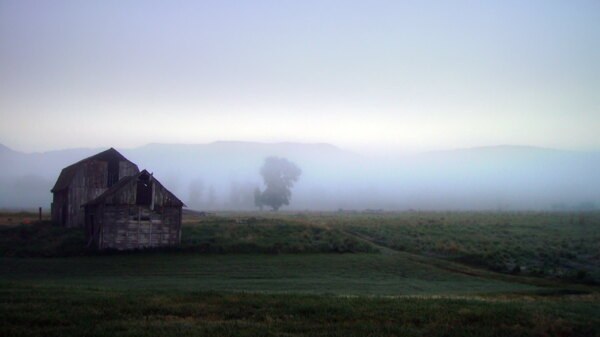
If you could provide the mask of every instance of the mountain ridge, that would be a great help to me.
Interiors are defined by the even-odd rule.
[[[286,147],[305,147],[326,149],[330,151],[339,151],[362,156],[359,152],[345,149],[333,144],[324,142],[312,142],[308,143],[287,141],[281,142],[267,142],[247,141],[225,140],[218,140],[213,142],[203,143],[168,143],[152,142],[142,145],[134,147],[117,147],[113,146],[99,147],[79,147],[59,149],[37,152],[39,151],[29,152],[15,150],[0,142],[0,152],[10,152],[28,155],[43,154],[52,154],[67,151],[75,152],[84,151],[101,151],[113,147],[120,151],[130,151],[146,149],[157,147],[176,147],[195,148],[217,146],[226,146],[230,147],[235,146]],[[595,154],[600,153],[600,151],[586,150],[559,149],[555,148],[529,145],[518,145],[501,144],[497,145],[492,145],[452,148],[419,152],[404,156],[418,156],[434,154],[485,151],[540,151],[551,152],[574,153],[590,153]]]
[[[596,168],[600,166],[600,152],[583,152],[517,145],[486,146],[426,152],[409,156],[363,156],[327,143],[320,143],[219,141],[205,144],[176,144],[152,143],[134,148],[117,148],[123,155],[143,168],[155,173],[159,180],[187,204],[199,209],[252,209],[254,189],[263,187],[259,170],[266,156],[282,156],[296,163],[303,171],[301,178],[294,187],[292,207],[322,210],[343,208],[426,209],[494,209],[498,203],[518,209],[547,209],[551,204],[596,202],[600,206],[600,182],[597,178]],[[2,144],[0,153],[0,207],[11,207],[49,205],[51,198],[50,189],[63,168],[108,148],[76,148],[37,153],[17,152]],[[201,190],[196,203],[190,202],[193,188]],[[207,203],[209,189],[216,196],[211,203]]]

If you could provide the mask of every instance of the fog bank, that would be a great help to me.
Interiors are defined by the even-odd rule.
[[[343,150],[328,144],[228,142],[216,142],[208,144],[185,145],[151,144],[133,149],[117,149],[124,155],[139,166],[153,172],[156,178],[185,202],[189,208],[201,210],[254,210],[253,190],[257,187],[263,187],[259,171],[265,156],[280,156],[292,161],[302,169],[302,175],[293,190],[291,204],[281,210],[362,210],[366,209],[405,210],[590,210],[600,207],[600,182],[597,169],[600,165],[600,152],[574,152],[530,147],[510,146],[485,147],[399,156],[365,156]],[[52,197],[50,191],[62,168],[104,149],[75,149],[29,154],[21,153],[0,145],[0,208],[29,208],[41,206],[48,209]]]

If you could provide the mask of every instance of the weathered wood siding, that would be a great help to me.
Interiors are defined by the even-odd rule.
[[[180,244],[181,232],[182,209],[183,203],[156,180],[151,174],[144,170],[140,173],[122,180],[85,206],[85,224],[89,242],[99,249],[112,249],[123,250],[170,246]]]
[[[180,243],[181,221],[181,207],[162,207],[152,210],[149,206],[127,205],[103,205],[101,225],[101,231],[97,243],[99,249],[112,249],[123,250],[156,247],[172,246]]]
[[[119,164],[119,179],[123,178],[124,177],[131,176],[136,174],[140,172],[139,171],[138,167],[134,164],[130,162],[124,161],[120,161]]]
[[[53,196],[53,201],[51,204],[51,217],[53,222],[57,224],[66,225],[67,218],[67,209],[66,205],[67,201],[68,190],[62,190],[64,191],[55,192]]]
[[[84,225],[84,218],[85,214],[84,210],[81,206],[86,202],[92,200],[97,197],[107,189],[107,162],[101,161],[89,161],[81,164],[77,170],[70,185],[67,200],[68,210],[67,227],[75,227]]]
[[[57,223],[62,224],[68,227],[79,227],[84,225],[85,211],[81,206],[85,203],[94,199],[108,189],[108,162],[104,161],[90,160],[79,164],[68,188],[65,192],[55,192],[52,207],[52,217]],[[119,161],[119,179],[136,174],[139,171],[136,165],[126,161]]]
[[[109,196],[105,200],[106,205],[107,204],[136,205],[137,196],[136,181],[133,181],[125,187],[119,192]],[[151,181],[153,192],[151,205],[155,207],[166,206],[176,206],[180,204],[179,200],[175,198],[172,194],[161,185],[157,184],[155,180]]]

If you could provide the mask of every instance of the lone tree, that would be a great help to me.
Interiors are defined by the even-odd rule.
[[[262,192],[257,188],[255,192],[255,204],[257,207],[270,206],[275,212],[283,205],[288,205],[291,197],[291,189],[300,176],[302,171],[293,163],[284,158],[274,157],[267,157],[263,165],[260,170],[266,189]]]

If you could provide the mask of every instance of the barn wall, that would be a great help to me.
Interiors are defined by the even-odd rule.
[[[133,180],[120,189],[118,192],[108,196],[105,201],[107,204],[126,205],[135,205],[136,201],[136,188],[135,181]]]
[[[94,199],[108,189],[108,161],[90,160],[79,164],[68,188],[65,192],[60,191],[55,193],[52,207],[53,220],[58,223],[62,223],[62,217],[66,216],[64,223],[67,227],[79,227],[84,226],[85,220],[85,211],[81,206],[85,203]],[[125,161],[119,161],[119,179],[136,174],[140,171],[135,164]],[[66,215],[63,215],[63,206],[66,202]]]
[[[139,169],[138,169],[137,165],[127,161],[120,161],[119,164],[119,179],[121,179],[124,177],[131,176],[136,174],[139,173]]]
[[[81,206],[85,203],[97,197],[106,190],[107,178],[107,162],[101,161],[89,161],[81,164],[73,178],[69,187],[67,199],[68,216],[66,224],[67,227],[79,227],[84,225],[84,218],[85,214],[84,210]]]
[[[99,247],[101,236],[101,229],[103,225],[104,204],[99,204],[97,205],[89,205],[84,207],[85,211],[85,222],[86,242],[91,246],[95,247]]]
[[[51,211],[52,221],[57,224],[63,224],[63,218],[66,222],[66,214],[63,214],[63,208],[67,200],[67,194],[68,194],[67,190],[61,190],[63,191],[58,191],[53,194],[53,200],[51,206]]]
[[[122,250],[155,247],[172,246],[180,243],[181,218],[181,207],[163,207],[152,210],[149,206],[126,205],[104,205],[102,220],[103,223],[101,233],[97,247],[101,249],[113,249]]]
[[[122,188],[116,193],[107,197],[105,201],[107,204],[136,205],[137,187],[137,181],[132,181]],[[176,198],[165,188],[154,180],[152,180],[153,190],[152,205],[154,208],[161,207],[181,206],[181,202]]]
[[[181,205],[181,201],[175,198],[172,193],[171,193],[165,188],[160,184],[153,181],[154,190],[153,193],[153,203],[155,207],[162,206],[177,206]]]

